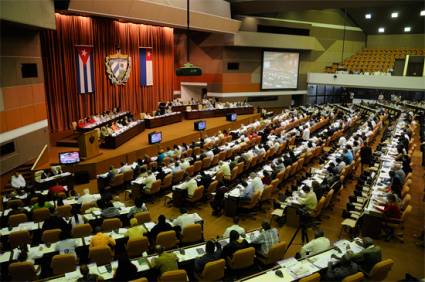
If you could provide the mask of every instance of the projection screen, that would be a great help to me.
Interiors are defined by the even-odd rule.
[[[298,80],[299,58],[299,53],[294,52],[274,51],[263,51],[262,73],[261,88],[263,90],[297,89]]]

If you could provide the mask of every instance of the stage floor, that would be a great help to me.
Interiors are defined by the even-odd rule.
[[[101,155],[84,161],[71,167],[67,170],[77,171],[88,170],[92,179],[98,174],[108,170],[110,165],[114,165],[115,167],[119,167],[121,162],[132,162],[144,156],[144,154],[153,155],[157,154],[160,149],[175,144],[179,144],[184,142],[191,143],[193,139],[201,137],[200,132],[194,131],[194,120],[184,120],[181,122],[152,129],[147,129],[116,149],[100,149]],[[259,118],[260,114],[252,114],[248,115],[239,115],[237,122],[228,122],[225,117],[209,118],[205,119],[207,124],[207,130],[202,133],[209,136],[214,135],[220,130],[238,128],[242,124],[247,124]],[[58,152],[74,151],[79,149],[71,147],[67,147],[49,146],[49,164],[42,165],[37,168],[41,169],[58,163]],[[149,145],[148,140],[148,134],[154,131],[162,131],[163,139],[162,144]]]

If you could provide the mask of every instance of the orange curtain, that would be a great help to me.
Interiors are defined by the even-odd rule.
[[[174,73],[174,55],[173,32],[172,28],[120,22],[109,19],[62,15],[56,14],[56,31],[43,31],[41,35],[41,41],[46,92],[49,114],[49,121],[51,132],[57,132],[71,128],[72,122],[86,116],[119,107],[123,110],[131,111],[135,114],[152,111],[156,108],[158,102],[172,99]],[[94,61],[94,93],[88,94],[78,94],[76,72],[76,54],[75,45],[94,45],[93,57]],[[114,86],[109,79],[106,72],[105,61],[106,56],[116,53],[118,45],[122,54],[128,54],[131,58],[131,71],[129,79],[125,86]],[[153,57],[153,86],[141,87],[139,80],[139,47],[152,47]]]

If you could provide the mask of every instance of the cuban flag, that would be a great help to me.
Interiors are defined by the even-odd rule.
[[[140,82],[141,86],[152,86],[153,84],[153,76],[152,55],[152,48],[148,48],[142,47],[140,49],[139,47],[140,57]]]
[[[76,56],[77,62],[77,85],[79,94],[88,93],[94,93],[94,78],[93,55],[93,46],[76,46],[77,52]]]

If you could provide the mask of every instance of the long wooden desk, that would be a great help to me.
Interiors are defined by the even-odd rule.
[[[143,120],[136,125],[116,136],[106,136],[104,140],[104,143],[102,143],[101,147],[105,148],[114,149],[120,146],[126,142],[140,133],[144,131],[145,127]]]
[[[78,127],[77,130],[81,132],[86,132],[96,129],[94,128],[99,128],[108,124],[111,122],[115,121],[124,117],[131,114],[129,113],[131,112],[123,112],[119,113],[113,117],[101,122],[87,126],[83,127]]]
[[[159,127],[170,124],[176,123],[182,121],[182,113],[180,112],[175,112],[175,113],[158,116],[151,118],[146,118],[144,119],[146,128],[150,128],[148,129]]]
[[[239,115],[252,114],[254,113],[254,107],[250,106],[246,107],[242,107],[228,108],[219,109],[203,110],[198,110],[186,111],[185,114],[185,119],[191,120],[195,119],[199,119],[224,116],[227,114],[231,113],[235,113]]]

